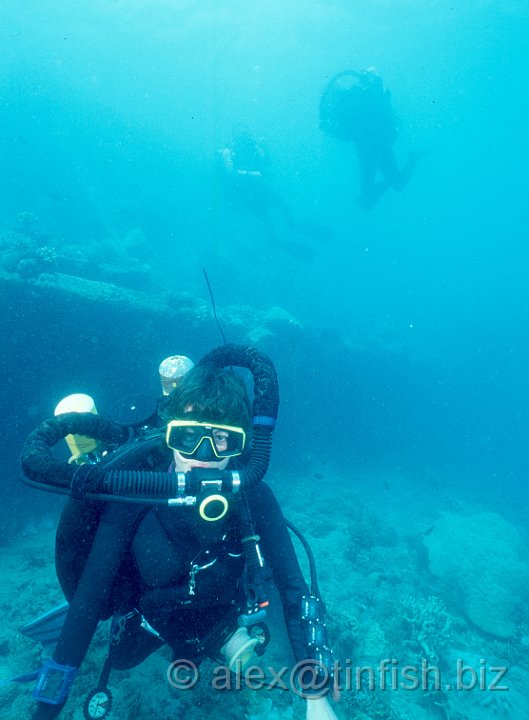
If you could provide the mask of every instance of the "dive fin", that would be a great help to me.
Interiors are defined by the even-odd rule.
[[[69,603],[66,602],[48,611],[20,628],[21,633],[42,644],[44,650],[52,650],[58,641],[69,607]]]

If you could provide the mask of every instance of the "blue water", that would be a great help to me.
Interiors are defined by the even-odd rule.
[[[32,213],[48,246],[72,245],[115,261],[111,248],[121,247],[131,231],[144,233],[144,256],[159,290],[208,297],[201,269],[206,266],[219,306],[282,307],[302,325],[305,335],[293,357],[287,342],[265,347],[284,370],[282,431],[277,441],[277,462],[309,468],[314,454],[335,468],[394,468],[418,478],[423,467],[456,474],[478,507],[484,492],[525,529],[529,521],[527,492],[529,411],[529,304],[527,226],[529,7],[526,0],[326,0],[256,0],[146,0],[74,2],[70,0],[2,0],[0,11],[0,159],[0,227],[3,233],[18,228],[20,213]],[[400,130],[394,151],[402,164],[411,148],[425,153],[403,193],[388,192],[369,213],[358,208],[358,167],[353,147],[322,134],[318,126],[318,102],[327,80],[339,70],[376,67],[390,91]],[[227,206],[219,184],[215,157],[241,122],[266,143],[272,162],[271,184],[280,192],[296,218],[327,228],[331,237],[326,242],[306,241],[315,256],[307,262],[270,246],[256,218]],[[34,385],[36,400],[28,410],[18,407],[20,438],[52,410],[61,386],[60,371],[53,388]],[[115,398],[109,386],[96,387],[93,371],[79,368],[80,390],[99,392],[102,406]],[[26,346],[22,338],[4,361],[6,407],[14,407],[8,381]],[[196,354],[220,342],[214,333],[187,351]],[[4,449],[10,473],[15,471],[16,438]],[[3,495],[8,508],[20,491],[16,487]],[[116,342],[127,343],[115,328]]]
[[[306,324],[337,327],[349,336],[378,336],[418,352],[454,360],[503,350],[519,352],[510,323],[523,326],[525,247],[522,226],[524,217],[527,111],[522,89],[527,72],[525,2],[334,3],[181,3],[93,3],[85,11],[76,3],[2,3],[3,50],[2,77],[2,224],[12,226],[19,211],[35,212],[45,230],[79,244],[141,226],[151,244],[153,265],[183,258],[185,287],[204,292],[198,266],[206,261],[225,302],[280,303]],[[357,181],[353,149],[320,133],[317,118],[318,99],[328,77],[342,68],[375,65],[390,88],[401,131],[396,150],[402,159],[410,147],[428,151],[406,193],[387,196],[374,212],[364,214],[356,207]],[[270,269],[268,248],[258,229],[237,226],[235,254],[234,222],[219,205],[212,167],[215,151],[230,139],[234,124],[245,121],[258,137],[265,136],[272,156],[275,182],[299,217],[328,225],[335,241],[317,251],[316,260],[308,268],[278,257]]]

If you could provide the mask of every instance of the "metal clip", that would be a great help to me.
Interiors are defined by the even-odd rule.
[[[194,561],[199,557],[198,554],[193,562],[192,560],[191,564],[189,578],[189,595],[195,595],[196,579],[196,574],[201,571],[207,569],[213,565],[217,562],[217,558],[215,557],[211,560],[201,565],[200,565]],[[211,553],[207,550],[203,552],[206,557]]]

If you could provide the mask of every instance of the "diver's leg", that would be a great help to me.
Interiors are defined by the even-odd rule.
[[[270,213],[274,208],[282,217],[286,227],[290,229],[295,228],[296,224],[289,206],[282,196],[276,191],[268,188],[266,199],[266,205],[268,206]]]
[[[407,184],[411,177],[418,160],[422,157],[424,153],[419,151],[410,151],[407,162],[405,166],[401,172],[401,189]]]
[[[378,162],[377,149],[370,143],[358,143],[357,141],[356,146],[359,166],[360,184],[360,195],[358,199],[358,203],[362,209],[367,210],[373,207],[387,190],[387,181],[376,181]]]
[[[280,195],[262,182],[257,186],[260,193],[254,193],[248,207],[261,224],[265,235],[268,241],[273,247],[286,252],[303,261],[311,260],[314,254],[311,248],[302,243],[288,239],[286,241],[278,231],[278,222],[282,216],[286,229],[290,232],[298,230],[298,226],[292,217],[289,207]]]
[[[300,240],[285,239],[279,240],[275,237],[275,244],[280,246],[285,251],[299,260],[306,262],[313,259],[315,252],[306,242],[302,242],[301,239],[305,241],[311,241],[328,242],[331,236],[331,231],[326,227],[310,222],[296,220],[293,216],[290,207],[281,195],[274,190],[269,189],[267,207],[270,223],[272,223],[272,216],[280,215],[283,220],[284,226],[290,236],[295,233]]]
[[[268,240],[273,247],[287,253],[298,260],[305,262],[312,260],[315,252],[307,244],[278,235],[276,231],[276,223],[274,222],[276,214],[272,212],[272,207],[268,206],[259,214],[263,227]],[[290,235],[294,232],[299,233],[299,229],[298,224],[291,220],[287,226],[287,234]]]
[[[273,218],[273,214],[270,207],[265,205],[257,206],[255,205],[253,209],[254,214],[261,224],[267,239],[273,246],[277,246],[279,242]]]
[[[380,170],[387,181],[388,185],[393,189],[397,191],[402,191],[409,181],[417,162],[422,153],[414,152],[410,152],[407,163],[400,171],[392,148],[388,146],[380,153],[379,164]]]

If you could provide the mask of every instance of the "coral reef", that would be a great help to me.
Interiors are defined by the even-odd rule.
[[[310,531],[316,500],[328,508],[333,492],[332,487],[320,485],[311,491],[299,481],[284,491],[286,511],[301,527],[308,530],[319,568],[322,589],[328,604],[328,628],[343,668],[345,659],[350,658],[354,669],[360,665],[374,668],[375,686],[369,690],[368,680],[359,687],[343,687],[342,698],[336,709],[337,716],[359,720],[519,720],[526,717],[529,704],[526,688],[527,667],[522,665],[528,625],[520,622],[517,634],[505,641],[481,636],[469,622],[462,621],[450,602],[448,611],[443,595],[421,591],[421,572],[410,567],[416,555],[408,543],[383,531],[369,539],[370,563],[352,568],[348,532],[350,517],[357,517],[358,498],[352,497],[334,509],[332,526],[327,520],[327,533],[323,533],[318,515],[315,538]],[[212,667],[201,665],[201,683],[191,691],[179,694],[164,681],[168,658],[161,650],[132,671],[112,672],[111,683],[117,716],[126,720],[147,717],[162,720],[183,717],[193,720],[206,716],[212,720],[241,717],[247,720],[303,720],[303,702],[290,694],[247,691],[218,693],[207,681]],[[3,612],[4,626],[1,642],[2,664],[9,665],[9,675],[20,673],[37,665],[39,651],[15,631],[33,612],[37,613],[57,602],[58,590],[53,574],[53,534],[47,523],[39,528],[37,545],[34,534],[18,537],[0,559],[0,574],[11,579],[0,590],[0,608]],[[456,660],[479,670],[482,657],[491,665],[508,665],[509,692],[492,692],[478,688],[471,692],[449,692],[443,683],[455,683]],[[100,626],[64,712],[64,720],[80,720],[82,706],[88,690],[96,683],[107,648],[108,627]],[[386,690],[379,685],[378,665],[385,658],[392,658],[397,674],[405,665],[420,666],[421,659],[440,667],[442,686],[419,687],[411,691],[392,687],[388,672]],[[28,687],[9,686],[8,717],[29,717],[32,703]],[[378,528],[386,522],[380,515],[363,510],[364,517],[378,518]],[[377,544],[383,537],[392,537],[392,545]],[[11,602],[14,595],[21,599],[19,603]]]
[[[160,279],[156,277],[147,261],[149,256],[149,245],[145,236],[139,228],[131,228],[121,239],[105,238],[82,246],[54,237],[41,229],[38,217],[30,213],[20,213],[16,229],[4,232],[0,237],[0,267],[10,273],[29,281],[33,280],[38,281],[43,274],[50,275],[57,272],[87,279],[114,283],[123,287],[146,292],[160,292],[164,289]]]
[[[14,675],[10,667],[6,665],[0,664],[0,707],[6,707],[11,704],[17,693],[16,687],[13,683],[5,682]]]
[[[440,656],[440,650],[451,641],[451,631],[453,623],[453,618],[447,610],[443,600],[435,596],[429,596],[425,599],[409,596],[401,600],[399,611],[399,616],[407,626],[407,637],[404,641],[404,647],[411,652],[415,659],[423,657],[433,664],[438,664]]]
[[[355,720],[404,720],[393,701],[393,698],[387,693],[365,692],[361,691],[354,694],[348,693],[344,695],[343,703],[347,711],[347,717],[351,717]]]
[[[520,614],[529,601],[529,564],[523,555],[524,547],[520,536],[515,527],[494,512],[463,516],[448,512],[437,521],[431,533],[423,539],[428,552],[431,573],[447,582],[456,583],[461,593],[466,613],[470,620],[483,631],[504,639],[515,636],[517,620],[521,620]]]

